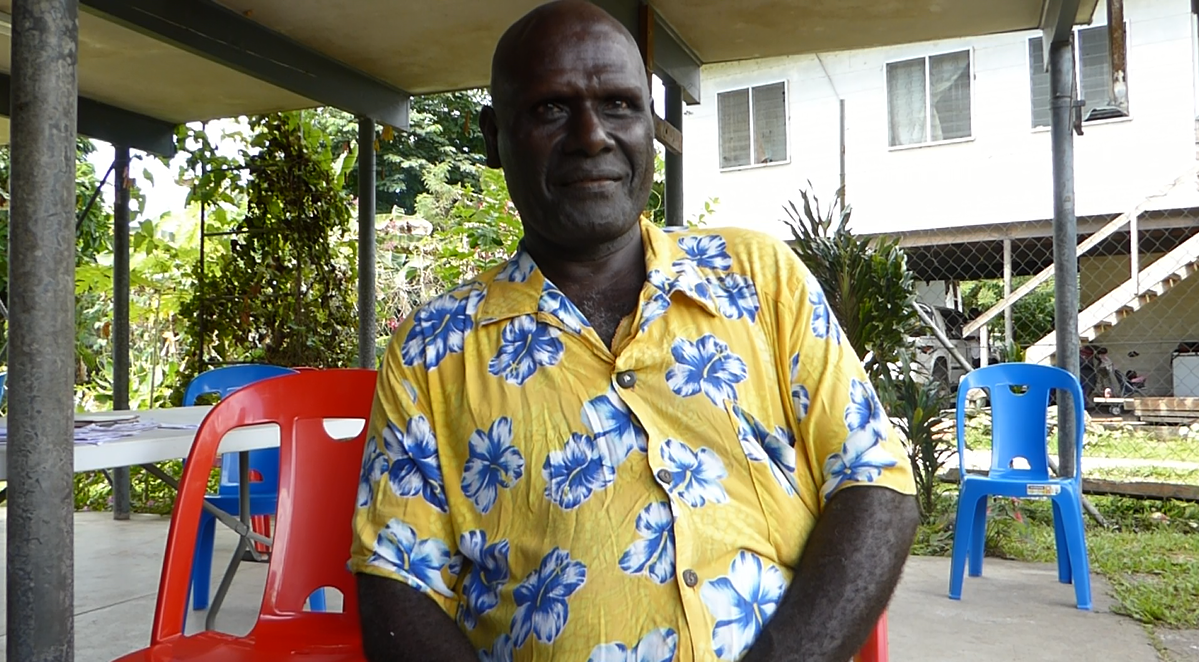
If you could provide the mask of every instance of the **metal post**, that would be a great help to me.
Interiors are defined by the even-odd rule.
[[[12,4],[11,79],[11,147],[9,255],[10,356],[9,373],[6,634],[6,658],[23,662],[71,662],[74,658],[74,584],[73,469],[75,298],[74,287],[77,93],[77,0],[17,0]]]
[[[112,348],[113,352],[113,410],[129,410],[130,330],[129,296],[130,292],[130,206],[129,171],[130,161],[129,148],[124,146],[114,146],[115,153],[114,208],[113,214],[114,252]],[[131,483],[129,467],[118,467],[112,469],[114,520],[126,520],[130,518],[131,505],[130,501]]]
[[[665,155],[665,213],[667,226],[680,227],[685,225],[683,209],[683,168],[682,155],[667,149]],[[680,86],[671,82],[665,82],[665,120],[681,132],[683,121],[683,100]]]
[[[371,369],[376,368],[376,237],[375,233],[376,189],[375,123],[371,118],[359,117],[359,166],[358,170],[359,204],[358,293],[359,317],[359,367]]]
[[[1074,68],[1073,44],[1069,40],[1052,43],[1050,51],[1050,66],[1052,122],[1051,130],[1054,201],[1054,237],[1056,358],[1058,366],[1078,376],[1080,371],[1078,326],[1079,296],[1077,253],[1077,223],[1074,200],[1074,167],[1073,134],[1074,97],[1073,92]],[[1076,469],[1074,460],[1076,425],[1082,422],[1073,420],[1073,404],[1068,394],[1060,394],[1058,399],[1059,417],[1058,460],[1061,477],[1072,477]]]
[[[1012,292],[1012,244],[1010,239],[1004,239],[1003,244],[1004,256],[1003,260],[1004,298],[1008,299]],[[1013,306],[1009,303],[1004,312],[1004,319],[1005,341],[1009,351],[1015,349],[1016,344],[1014,332]]]
[[[1140,271],[1139,250],[1139,243],[1138,214],[1132,214],[1129,218],[1130,246],[1130,276],[1134,286],[1134,292],[1138,297],[1141,293],[1139,275]]]

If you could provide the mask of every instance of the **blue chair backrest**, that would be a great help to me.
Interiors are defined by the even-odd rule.
[[[237,390],[252,383],[277,376],[296,374],[295,370],[279,366],[260,364],[247,364],[217,368],[201,374],[192,380],[185,393],[183,405],[192,406],[201,395],[216,394],[222,399]],[[264,493],[272,494],[277,491],[279,476],[279,449],[266,449],[250,453],[249,470],[259,472],[263,480],[250,483],[251,494]],[[227,453],[222,456],[222,465],[218,493],[236,495],[239,482],[239,470],[238,453]]]
[[[6,394],[6,386],[7,372],[3,373],[0,373],[0,403],[2,403]]]
[[[1004,363],[973,370],[964,377],[959,386],[956,413],[958,451],[961,475],[965,476],[965,412],[968,392],[972,389],[985,389],[990,397],[992,426],[992,457],[990,475],[999,478],[1045,481],[1050,478],[1048,446],[1048,425],[1047,414],[1051,389],[1059,389],[1059,402],[1063,392],[1071,393],[1076,424],[1075,466],[1080,468],[1085,427],[1083,396],[1079,380],[1067,371],[1056,367],[1025,363]],[[1013,468],[1015,458],[1025,458],[1029,469]],[[1074,481],[1080,480],[1080,473],[1076,471]]]

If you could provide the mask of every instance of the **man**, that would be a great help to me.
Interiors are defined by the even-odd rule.
[[[525,230],[521,250],[507,263],[426,304],[400,326],[384,358],[365,456],[351,567],[357,573],[365,650],[371,662],[499,660],[791,660],[846,662],[865,640],[892,593],[914,534],[916,515],[910,471],[877,398],[810,273],[784,245],[763,235],[737,230],[666,233],[641,220],[653,177],[653,125],[645,69],[632,36],[608,15],[586,2],[566,0],[537,8],[505,32],[492,61],[492,105],[481,116],[490,167],[502,167]]]

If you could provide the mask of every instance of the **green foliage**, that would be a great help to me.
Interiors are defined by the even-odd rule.
[[[400,209],[400,213],[414,213],[419,195],[428,192],[424,177],[430,167],[446,164],[444,181],[451,186],[462,185],[477,189],[485,160],[485,147],[477,119],[480,108],[490,100],[485,90],[467,90],[456,92],[412,97],[409,130],[396,131],[388,127],[378,127],[377,132],[377,164],[376,210],[381,214]],[[350,149],[358,141],[358,123],[354,117],[341,111],[326,108],[313,112],[310,118],[316,127],[329,136],[330,145],[334,153]],[[350,195],[357,195],[358,177],[356,168],[347,175],[345,186]]]
[[[167,515],[171,513],[177,495],[175,490],[147,472],[141,467],[130,467],[131,483],[131,508],[133,512]],[[83,511],[105,511],[112,509],[112,491],[108,476],[102,472],[76,473],[74,499],[75,509]],[[158,464],[159,468],[177,479],[182,475],[183,462],[179,459]],[[215,492],[219,482],[219,470],[214,470],[209,476],[208,491]]]
[[[1013,328],[1017,348],[1000,347],[1001,358],[1006,361],[1022,359],[1024,349],[1052,332],[1054,328],[1055,311],[1053,278],[1048,279],[1012,306]],[[1003,280],[982,280],[961,283],[962,302],[965,310],[976,309],[981,313],[1003,300]],[[1013,277],[1013,291],[1026,283],[1030,277]],[[999,337],[993,336],[998,341]]]
[[[894,424],[906,440],[909,459],[914,475],[922,520],[927,523],[934,519],[939,476],[948,459],[957,451],[953,433],[940,428],[946,422],[942,412],[953,404],[953,395],[937,380],[918,378],[913,365],[905,361],[900,365],[878,378],[879,395]]]
[[[344,158],[335,159],[329,143],[319,131],[306,126],[298,112],[255,117],[250,122],[252,137],[243,153],[248,180],[244,185],[244,203],[234,164],[222,164],[220,169],[207,168],[196,182],[197,198],[214,203],[214,221],[219,227],[230,206],[244,204],[244,216],[233,223],[227,244],[217,248],[215,259],[193,270],[194,293],[179,306],[189,353],[175,386],[179,397],[187,381],[213,363],[262,362],[287,366],[338,367],[352,364],[356,353],[354,245],[349,234],[351,212],[344,190]]]
[[[806,190],[801,190],[802,210],[792,201],[785,207],[794,239],[793,248],[818,280],[852,347],[860,353],[871,355],[874,375],[884,372],[878,367],[898,360],[907,347],[907,337],[917,320],[913,304],[915,293],[914,282],[906,266],[906,257],[895,240],[885,239],[870,240],[853,234],[848,228],[852,208],[842,204],[841,197],[826,211],[821,210],[818,200]]]

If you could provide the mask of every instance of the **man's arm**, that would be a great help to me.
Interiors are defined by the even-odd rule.
[[[797,572],[778,609],[742,662],[848,662],[866,640],[891,597],[914,539],[919,517],[915,498],[889,489],[876,487],[854,487],[839,491],[830,498],[805,546]]]
[[[477,662],[477,653],[453,620],[436,603],[413,588],[398,581],[360,573],[357,578],[360,617],[365,657],[370,662]]]

